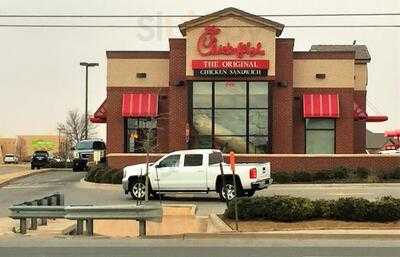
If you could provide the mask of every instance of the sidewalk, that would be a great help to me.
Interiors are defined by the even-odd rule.
[[[50,171],[51,169],[32,170],[24,169],[26,170],[17,171],[4,174],[0,174],[0,187],[1,187],[17,179],[23,178],[29,176],[46,172]]]

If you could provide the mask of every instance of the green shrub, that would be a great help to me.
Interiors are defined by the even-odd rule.
[[[398,167],[392,170],[386,171],[385,171],[381,173],[380,178],[384,180],[395,180],[400,179],[400,167]]]
[[[226,217],[232,219],[235,217],[234,212],[234,201],[237,201],[239,219],[244,220],[254,220],[259,219],[289,222],[300,221],[314,219],[332,219],[350,221],[374,221],[381,222],[396,221],[400,220],[400,200],[392,197],[384,197],[375,201],[370,201],[360,198],[341,198],[337,200],[313,200],[299,197],[281,196],[274,196],[270,197],[239,198],[229,203],[224,215]]]
[[[383,222],[388,221],[395,221],[400,219],[400,199],[397,199],[390,196],[386,196],[381,198],[375,202],[374,203],[373,209],[370,214],[370,218],[371,220]]]
[[[362,167],[358,167],[355,171],[355,176],[360,179],[367,179],[369,177],[370,173],[370,171],[366,168]]]
[[[352,171],[347,168],[343,167],[336,167],[331,171],[331,175],[330,175],[332,179],[342,180],[348,178],[351,172]]]
[[[112,176],[115,171],[111,170],[107,170],[102,173],[100,184],[101,183],[107,183],[111,184],[112,182]]]
[[[111,181],[112,184],[122,184],[122,182],[123,174],[121,170],[114,170]]]
[[[312,201],[306,198],[285,196],[275,196],[271,197],[240,198],[236,200],[238,204],[238,214],[239,218],[244,220],[251,219],[267,219],[281,221],[297,221],[306,220],[312,218],[314,213],[314,209]],[[230,218],[234,218],[234,201],[231,201],[228,208],[224,215]]]
[[[339,220],[365,221],[370,219],[372,210],[374,205],[369,201],[365,199],[359,198],[347,197],[349,198],[341,198],[336,201],[333,205],[333,212],[332,210],[333,217]]]
[[[271,173],[272,178],[275,183],[283,184],[292,182],[292,175],[286,172],[275,172]]]
[[[295,182],[309,182],[313,181],[313,177],[312,177],[311,173],[306,172],[302,171],[298,172],[294,172],[293,174],[293,178],[292,181]]]
[[[87,174],[85,178],[86,181],[98,183],[106,183],[121,184],[122,180],[122,172],[121,170],[111,169],[105,164],[102,163],[91,167]]]
[[[313,217],[316,218],[321,218],[328,219],[333,217],[333,205],[335,201],[333,200],[328,200],[318,199],[313,202],[314,206],[314,213]]]
[[[314,211],[314,206],[312,201],[308,199],[299,197],[282,197],[280,201],[275,203],[275,210],[274,215],[272,219],[282,221],[300,221],[309,219],[313,217]]]
[[[326,181],[331,179],[331,175],[330,171],[318,171],[314,173],[313,174],[313,181]]]

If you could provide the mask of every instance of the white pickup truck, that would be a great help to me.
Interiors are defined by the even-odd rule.
[[[233,174],[229,165],[223,162],[223,158],[222,154],[219,150],[205,149],[199,149],[195,150],[186,150],[173,152],[164,156],[154,163],[149,164],[149,193],[154,195],[159,192],[161,193],[174,192],[207,192],[214,191],[218,192],[222,200],[232,200],[235,196]],[[270,175],[270,163],[240,163],[235,165],[235,178],[238,196],[250,196],[254,195],[255,191],[267,188],[272,182]],[[136,165],[128,166],[123,169],[123,176],[122,183],[125,194],[130,193],[134,199],[142,198],[146,195],[145,185],[146,163]],[[222,163],[224,177],[221,175],[220,163]]]

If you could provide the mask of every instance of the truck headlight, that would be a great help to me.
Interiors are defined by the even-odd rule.
[[[126,176],[126,171],[124,167],[123,172],[123,178],[127,177]]]
[[[73,154],[74,158],[77,159],[79,158],[79,153],[76,151],[74,151]]]

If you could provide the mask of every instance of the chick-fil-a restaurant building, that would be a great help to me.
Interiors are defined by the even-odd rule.
[[[387,120],[386,116],[371,116],[366,113],[366,100],[368,76],[368,64],[371,59],[366,45],[313,45],[308,51],[294,51],[295,38],[279,38],[285,25],[233,8],[223,10],[188,21],[178,26],[183,37],[169,39],[169,51],[107,51],[107,93],[106,100],[91,118],[92,122],[107,123],[107,142],[108,162],[111,167],[120,167],[143,160],[144,140],[151,133],[152,158],[175,150],[199,148],[212,148],[236,152],[242,161],[250,161],[288,156],[299,158],[316,155],[365,154],[366,136],[366,122],[379,122]]]

